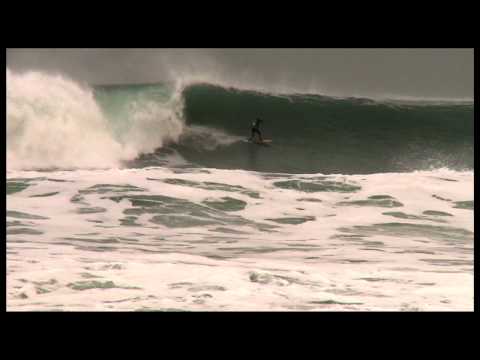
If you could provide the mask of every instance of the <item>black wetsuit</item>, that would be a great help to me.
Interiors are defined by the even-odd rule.
[[[263,141],[262,135],[259,128],[260,124],[260,122],[258,121],[256,121],[252,124],[250,141],[253,141],[255,138],[255,134],[258,134],[258,137],[260,141]]]

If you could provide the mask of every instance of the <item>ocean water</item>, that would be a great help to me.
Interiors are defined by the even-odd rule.
[[[34,72],[19,74],[7,72],[7,311],[47,311],[226,311],[251,310],[312,311],[372,311],[473,310],[474,175],[473,170],[473,101],[409,101],[330,97],[318,94],[270,93],[206,83],[89,86],[58,76]],[[269,148],[246,143],[250,124],[257,117],[264,119],[262,130],[273,142]]]

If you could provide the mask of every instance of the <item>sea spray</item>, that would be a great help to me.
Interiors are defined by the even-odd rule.
[[[7,70],[7,168],[12,169],[79,168],[107,168],[121,166],[123,160],[132,160],[142,153],[149,153],[160,147],[167,141],[175,141],[183,131],[183,122],[181,116],[181,104],[174,95],[165,102],[161,102],[143,98],[129,99],[121,104],[129,110],[122,114],[124,123],[121,127],[118,114],[109,112],[98,100],[94,89],[77,83],[60,75],[54,75],[37,72],[30,72],[19,74]]]

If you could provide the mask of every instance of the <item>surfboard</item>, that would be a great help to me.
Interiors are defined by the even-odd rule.
[[[266,146],[270,146],[273,141],[274,140],[269,139],[265,139],[262,141],[253,141],[246,139],[245,142],[246,142],[258,145]]]

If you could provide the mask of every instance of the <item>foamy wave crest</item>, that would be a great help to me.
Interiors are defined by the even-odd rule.
[[[79,84],[59,75],[51,75],[38,72],[31,72],[20,74],[14,73],[7,69],[7,169],[79,168],[106,168],[120,166],[122,161],[132,159],[144,152],[149,152],[163,145],[165,141],[177,139],[183,130],[183,124],[177,108],[171,102],[160,104],[152,102],[133,102],[129,104],[130,110],[126,122],[120,130],[115,125],[116,118],[104,113],[96,100],[94,92],[91,88]]]
[[[176,142],[184,130],[184,123],[182,119],[182,102],[179,94],[175,93],[167,100],[145,98],[125,99],[127,109],[121,115],[124,125],[122,130],[117,134],[120,141],[124,146],[126,151],[130,154],[130,158],[137,156],[140,153],[149,153],[169,142]],[[111,122],[116,122],[120,119],[110,115]]]

